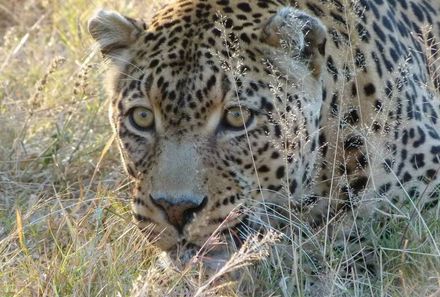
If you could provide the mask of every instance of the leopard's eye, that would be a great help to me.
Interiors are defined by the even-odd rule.
[[[130,121],[135,128],[143,131],[147,130],[153,126],[154,124],[154,116],[153,112],[149,109],[144,107],[135,107],[130,111],[129,116]]]
[[[233,107],[226,110],[225,112],[223,121],[226,126],[227,127],[235,130],[244,129],[244,127],[249,125],[249,124],[252,119],[253,114],[250,110],[244,107],[242,107],[236,106],[238,107]]]

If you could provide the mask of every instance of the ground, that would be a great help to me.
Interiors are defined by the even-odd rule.
[[[107,102],[102,81],[105,68],[86,31],[86,21],[96,8],[105,7],[130,15],[149,15],[165,1],[148,2],[137,0],[110,1],[60,0],[24,0],[18,1],[0,0],[0,184],[0,296],[182,296],[185,291],[190,296],[287,296],[303,294],[302,280],[304,272],[301,260],[306,251],[293,241],[294,260],[289,271],[281,269],[283,262],[276,249],[268,250],[275,238],[265,238],[266,242],[254,242],[228,265],[229,270],[260,260],[253,268],[245,268],[237,282],[223,282],[221,273],[208,280],[199,277],[197,263],[187,271],[177,272],[170,268],[159,251],[146,242],[142,234],[132,225],[127,197],[130,184],[120,165],[107,118]],[[330,254],[327,265],[335,271],[332,291],[334,296],[428,296],[440,288],[440,223],[437,214],[425,217],[425,223],[416,217],[390,220],[387,225],[377,224],[373,226],[374,242],[380,253],[380,278],[345,280],[338,276],[337,254]]]

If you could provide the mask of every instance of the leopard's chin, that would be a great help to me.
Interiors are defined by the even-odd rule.
[[[188,242],[184,239],[179,242],[171,248],[167,250],[167,254],[175,266],[180,269],[183,269],[189,266],[203,265],[203,268],[208,271],[215,272],[222,268],[230,258],[233,253],[238,250],[246,239],[245,238],[239,228],[244,223],[242,223],[232,228],[228,228],[222,231],[216,240],[207,239],[202,245],[196,243]]]
[[[191,243],[179,243],[169,250],[168,249],[167,254],[170,259],[175,267],[181,270],[190,267],[194,267],[202,265],[204,270],[212,272],[215,272],[221,269],[229,259],[231,255],[228,247],[224,244],[222,245],[223,247],[208,250],[204,247],[199,246]]]

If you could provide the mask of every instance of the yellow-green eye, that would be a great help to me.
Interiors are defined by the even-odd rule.
[[[150,128],[154,125],[154,115],[153,113],[150,109],[142,107],[135,107],[137,108],[133,108],[129,115],[131,123],[132,123],[134,127],[140,130],[146,130]]]
[[[224,116],[224,121],[227,126],[234,129],[242,129],[249,124],[251,119],[252,119],[252,112],[248,109],[244,107],[233,107],[226,110]]]

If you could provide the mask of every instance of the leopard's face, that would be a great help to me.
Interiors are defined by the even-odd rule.
[[[318,148],[319,115],[322,98],[322,85],[319,71],[325,44],[325,31],[319,22],[291,8],[275,12],[280,8],[262,9],[257,5],[249,6],[256,14],[253,24],[231,12],[224,20],[217,13],[221,8],[194,2],[191,6],[177,4],[160,12],[145,31],[139,23],[115,13],[101,12],[90,22],[90,31],[117,66],[112,79],[112,99],[111,119],[117,134],[125,166],[135,182],[132,203],[134,219],[153,238],[156,245],[165,250],[171,250],[180,245],[203,246],[212,234],[225,234],[240,237],[234,229],[248,216],[247,223],[266,213],[260,210],[249,213],[249,209],[263,202],[287,203],[288,197],[300,197],[313,176],[314,158]],[[103,40],[101,34],[107,30],[129,33],[125,41]]]

